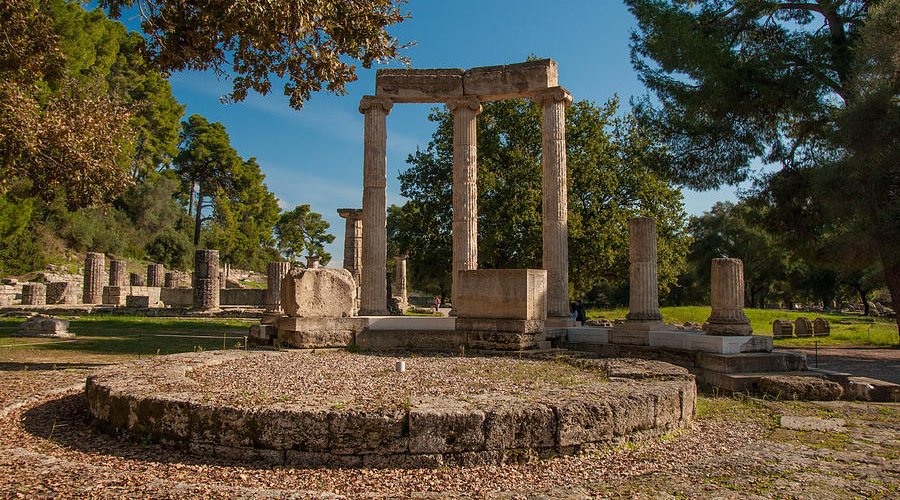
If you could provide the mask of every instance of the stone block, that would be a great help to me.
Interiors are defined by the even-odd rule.
[[[585,327],[573,327],[567,328],[567,333],[566,342],[571,343],[604,344],[609,344],[609,335],[610,329],[601,327],[583,326]]]
[[[134,308],[151,308],[150,296],[133,295],[129,295],[126,299],[126,306]]]
[[[464,96],[463,83],[464,70],[460,69],[379,69],[376,74],[376,95],[382,97],[388,97],[397,102],[423,103],[436,102],[444,102],[450,98],[456,98]]]
[[[16,336],[28,337],[57,338],[70,338],[75,336],[68,332],[69,322],[64,320],[47,316],[40,315],[33,317],[26,321],[20,326]]]
[[[556,62],[551,59],[545,59],[536,61],[505,65],[478,67],[467,70],[463,76],[463,87],[465,95],[477,96],[483,100],[498,100],[530,96],[539,91],[558,86],[558,67]]]
[[[82,296],[82,286],[78,283],[62,281],[64,282],[52,282],[47,284],[46,293],[46,303],[51,305],[62,304],[70,305],[80,303]]]
[[[266,289],[238,288],[227,288],[220,290],[220,305],[240,305],[261,307],[266,305]]]
[[[22,297],[21,301],[22,305],[46,305],[46,285],[39,283],[28,283],[23,283],[22,288]]]
[[[804,317],[797,317],[794,323],[794,330],[795,336],[799,338],[804,337],[812,337],[814,334],[813,324],[808,318]]]
[[[788,320],[777,319],[773,321],[772,330],[773,328],[773,338],[789,338],[793,337],[793,324]]]
[[[257,324],[255,325],[251,325],[249,329],[248,342],[251,345],[272,345],[275,339],[277,339],[277,331],[274,325],[270,324]]]
[[[107,305],[124,306],[127,302],[127,298],[130,288],[126,286],[106,286],[103,291],[102,304]]]
[[[830,401],[839,399],[843,394],[843,389],[841,385],[835,382],[815,376],[772,375],[761,377],[757,382],[757,390],[764,394],[777,399],[788,400],[819,401]]]
[[[485,436],[482,431],[485,418],[484,412],[477,410],[460,407],[445,407],[430,406],[423,408],[412,408],[409,412],[409,453],[440,454],[484,449]]]
[[[545,448],[550,449],[554,447],[557,429],[556,418],[553,410],[548,406],[536,404],[527,405],[515,404],[505,405],[486,413],[484,428],[485,432],[485,449],[490,450],[502,450],[532,448]]]
[[[340,455],[354,454],[391,453],[401,453],[406,451],[407,445],[405,416],[399,411],[372,411],[350,410],[345,412],[337,412],[333,413],[329,422],[330,449],[332,453]]]
[[[327,268],[311,269],[292,269],[282,281],[281,298],[282,308],[287,315],[292,317],[315,318],[336,318],[353,316],[355,312],[357,288],[350,272],[343,269],[331,269]]]
[[[365,327],[365,321],[358,318],[309,318],[281,317],[276,320],[277,337],[279,344],[285,347],[306,348],[348,347],[354,343],[355,335]]]
[[[193,303],[193,288],[162,288],[160,291],[160,295],[159,300],[168,307],[190,307]]]
[[[600,400],[594,401],[584,400],[579,402],[573,402],[568,404],[555,406],[554,410],[558,419],[558,447],[565,447],[605,441],[613,437],[614,433],[613,411],[605,401]]]
[[[830,336],[830,323],[824,318],[818,317],[813,322],[813,328],[814,336],[818,337],[821,336]]]
[[[547,274],[545,270],[519,269],[459,270],[456,285],[459,289],[457,296],[456,310],[458,318],[480,318],[526,320],[546,320]]]
[[[152,287],[148,286],[144,287],[132,286],[130,289],[130,295],[139,296],[145,296],[149,298],[150,307],[156,307],[160,301],[162,287]]]

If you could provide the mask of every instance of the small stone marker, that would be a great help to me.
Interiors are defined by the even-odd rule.
[[[395,367],[396,372],[405,372],[406,370],[405,361],[397,361]]]
[[[808,318],[804,317],[799,317],[795,320],[794,327],[794,332],[797,337],[812,337],[814,333],[813,326],[812,322]]]
[[[777,319],[773,321],[772,330],[773,328],[773,338],[789,338],[793,337],[793,324],[788,320]]]
[[[820,317],[815,319],[813,323],[813,328],[814,336],[818,337],[821,336],[830,336],[830,323],[825,319]]]

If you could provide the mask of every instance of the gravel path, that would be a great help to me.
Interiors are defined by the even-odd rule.
[[[722,497],[763,498],[775,496],[802,498],[896,497],[900,489],[900,404],[766,402],[720,398],[700,398],[695,428],[653,442],[614,449],[587,456],[567,457],[523,465],[424,470],[306,469],[236,465],[222,459],[204,459],[147,445],[129,443],[95,432],[86,421],[86,406],[78,390],[30,400],[37,394],[83,383],[88,369],[0,372],[0,497],[43,498],[57,497],[74,498],[334,498],[338,496],[375,498],[398,497],[520,498],[539,497]],[[782,414],[841,421],[843,432],[788,429],[777,425]]]
[[[849,373],[858,376],[863,376],[900,384],[900,348],[891,349],[864,347],[858,347],[828,348],[820,347],[817,354],[815,348],[783,348],[785,350],[807,354],[807,362],[810,367],[815,367],[818,358],[818,368]]]

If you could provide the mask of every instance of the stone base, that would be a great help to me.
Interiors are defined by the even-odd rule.
[[[624,322],[615,324],[609,334],[609,342],[613,344],[638,345],[649,345],[649,331],[664,331],[672,328],[661,321],[651,320],[646,321],[636,320],[627,320]]]
[[[545,321],[545,326],[548,328],[569,328],[577,326],[575,320],[570,317],[548,317]]]
[[[12,336],[21,337],[58,338],[72,338],[76,336],[68,332],[69,322],[64,320],[47,316],[35,316],[22,324],[17,332]]]
[[[543,332],[544,322],[540,320],[481,319],[465,318],[457,318],[456,323],[456,329],[460,334],[464,334],[467,340],[466,344],[470,349],[493,350],[519,350],[532,349],[538,347],[538,343],[544,340]]]
[[[128,294],[129,287],[111,286],[107,286],[103,288],[102,305],[124,306],[126,305],[126,301]]]
[[[250,326],[247,342],[251,346],[271,346],[277,338],[277,332],[274,325],[270,324],[259,324]]]
[[[714,320],[709,320],[703,325],[703,329],[708,335],[727,336],[748,336],[752,334],[752,329],[748,319],[747,323],[742,322],[738,323],[734,322],[718,322]]]
[[[283,317],[275,321],[278,345],[285,347],[304,348],[327,348],[348,347],[354,344],[356,334],[362,331],[367,322],[364,318],[305,318]]]

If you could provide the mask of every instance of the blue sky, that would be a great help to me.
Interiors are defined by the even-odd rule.
[[[416,68],[449,67],[470,67],[523,62],[529,55],[554,58],[559,64],[559,81],[578,99],[587,99],[602,103],[617,93],[626,108],[630,99],[647,93],[630,64],[629,35],[636,22],[621,1],[613,0],[519,0],[497,1],[459,0],[453,1],[413,0],[405,6],[412,17],[390,31],[402,43],[415,42],[404,54]],[[187,105],[186,115],[197,113],[224,124],[237,151],[244,157],[256,157],[267,177],[266,182],[286,210],[307,202],[328,220],[336,240],[328,249],[333,255],[333,265],[341,266],[344,221],[335,212],[338,207],[362,207],[363,117],[357,110],[361,96],[374,93],[375,70],[357,68],[359,80],[347,86],[348,95],[315,94],[299,112],[290,108],[278,85],[269,96],[250,95],[245,102],[224,105],[218,98],[229,90],[231,84],[208,73],[175,73],[170,79],[176,99]],[[432,105],[406,104],[395,106],[388,117],[388,203],[402,203],[397,176],[405,167],[406,156],[418,147],[426,147],[434,128],[426,119]],[[687,213],[698,214],[709,209],[715,201],[735,198],[733,189],[704,193],[684,192]]]

